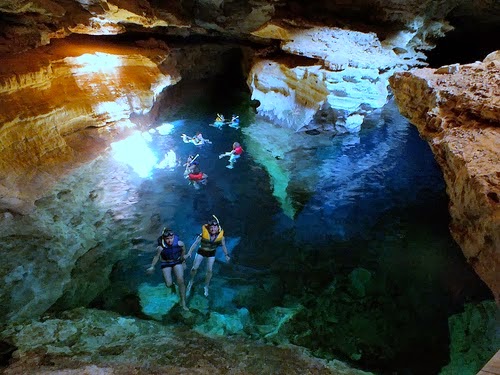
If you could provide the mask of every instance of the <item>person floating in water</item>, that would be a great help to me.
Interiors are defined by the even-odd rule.
[[[198,154],[194,156],[189,154],[187,161],[184,165],[185,166],[184,177],[188,179],[189,183],[195,187],[195,189],[199,189],[201,184],[205,185],[207,182],[208,175],[202,172],[200,168],[199,163],[196,159],[200,156]]]
[[[209,139],[205,139],[202,134],[201,132],[197,132],[193,137],[190,137],[185,134],[182,134],[181,137],[182,138],[184,143],[192,143],[197,146],[200,146],[206,144],[212,144],[212,143]]]
[[[237,116],[233,114],[231,120],[228,125],[233,128],[239,128],[239,116]]]
[[[161,268],[166,286],[171,289],[174,294],[175,292],[175,286],[172,279],[172,270],[174,271],[180,294],[180,301],[181,305],[184,310],[189,310],[186,304],[186,289],[184,279],[185,245],[171,229],[164,228],[161,235],[157,241],[157,253],[153,259],[151,265],[146,272],[152,273],[157,262],[161,257]]]
[[[190,280],[187,287],[187,295],[189,296],[197,271],[203,259],[207,258],[207,263],[204,290],[204,295],[208,298],[209,290],[209,286],[212,276],[212,270],[215,259],[216,249],[221,246],[225,255],[226,260],[228,263],[230,259],[225,242],[224,232],[220,225],[219,221],[215,215],[213,215],[213,219],[210,219],[207,224],[202,225],[202,233],[197,238],[190,248],[185,258],[189,258],[196,247],[200,246],[197,251],[190,274]]]
[[[213,124],[210,124],[210,126],[216,127],[219,129],[221,129],[226,123],[225,117],[221,114],[217,114],[216,119],[215,119]]]
[[[240,157],[244,150],[238,142],[234,142],[231,151],[224,153],[219,155],[219,159],[223,158],[224,157],[229,157],[229,164],[225,167],[233,170],[234,164]]]

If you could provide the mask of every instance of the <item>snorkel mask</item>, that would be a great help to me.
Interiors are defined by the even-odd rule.
[[[174,232],[172,230],[165,227],[162,232],[162,236],[165,237],[172,237],[174,236]]]
[[[221,228],[220,223],[218,219],[215,215],[212,215],[213,219],[211,219],[208,221],[208,225],[211,226],[217,226],[220,231]]]

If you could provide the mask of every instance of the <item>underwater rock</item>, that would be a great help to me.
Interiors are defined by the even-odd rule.
[[[207,337],[181,327],[165,326],[157,322],[124,317],[114,313],[80,308],[59,315],[4,328],[0,334],[0,339],[16,348],[8,365],[4,370],[3,374],[16,375],[70,371],[81,373],[88,371],[103,371],[126,375],[141,373],[225,373],[229,371],[236,374],[311,373],[322,375],[368,375],[369,373],[352,368],[339,361],[326,361],[315,358],[303,349],[290,346],[267,345],[236,337]]]
[[[211,336],[224,336],[234,334],[242,334],[249,322],[249,311],[245,308],[241,308],[234,314],[222,314],[215,312],[210,312],[208,319],[204,323],[194,327],[195,331]]]
[[[365,269],[361,268],[356,268],[349,274],[349,278],[351,283],[350,290],[356,297],[361,298],[365,297],[367,288],[372,278],[371,272]]]
[[[142,312],[146,315],[151,317],[156,320],[161,321],[165,315],[169,313],[172,308],[179,302],[179,296],[175,294],[163,284],[153,286],[143,283],[138,288],[138,290]]]
[[[440,375],[451,375],[455,374],[468,375],[475,375],[484,365],[497,351],[500,346],[500,337],[498,333],[498,307],[494,301],[487,301],[477,304],[465,304],[465,312],[453,315],[449,319],[449,326],[451,338],[450,347],[450,363],[441,370]]]
[[[295,197],[305,196],[314,189],[315,184],[320,178],[313,158],[309,158],[308,154],[321,145],[328,145],[331,141],[326,137],[311,137],[304,133],[296,133],[291,130],[278,127],[260,118],[244,129],[246,150],[253,155],[254,160],[265,168],[271,179],[273,194],[279,201],[283,210],[287,216],[293,218],[299,210],[300,202],[293,199],[295,193]]]

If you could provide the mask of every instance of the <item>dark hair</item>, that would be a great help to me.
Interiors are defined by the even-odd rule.
[[[173,236],[174,234],[173,230],[172,230],[168,228],[164,228],[162,232],[162,236],[168,237],[169,236]]]
[[[221,228],[218,218],[214,215],[211,216],[213,217],[210,217],[207,221],[207,225],[216,225],[220,228]]]

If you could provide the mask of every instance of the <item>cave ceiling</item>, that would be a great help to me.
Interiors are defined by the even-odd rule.
[[[303,23],[347,28],[362,31],[375,31],[381,39],[418,17],[428,22],[441,21],[451,17],[460,20],[458,27],[471,23],[477,24],[477,19],[482,19],[481,28],[500,23],[500,3],[494,0],[471,1],[467,0],[425,1],[378,0],[292,1],[281,0],[231,1],[215,0],[211,1],[105,0],[0,0],[0,52],[7,53],[18,52],[50,43],[51,39],[62,38],[72,34],[101,35],[114,35],[136,32],[144,32],[161,36],[202,36],[266,42],[251,34],[271,20],[279,20],[299,25]]]

